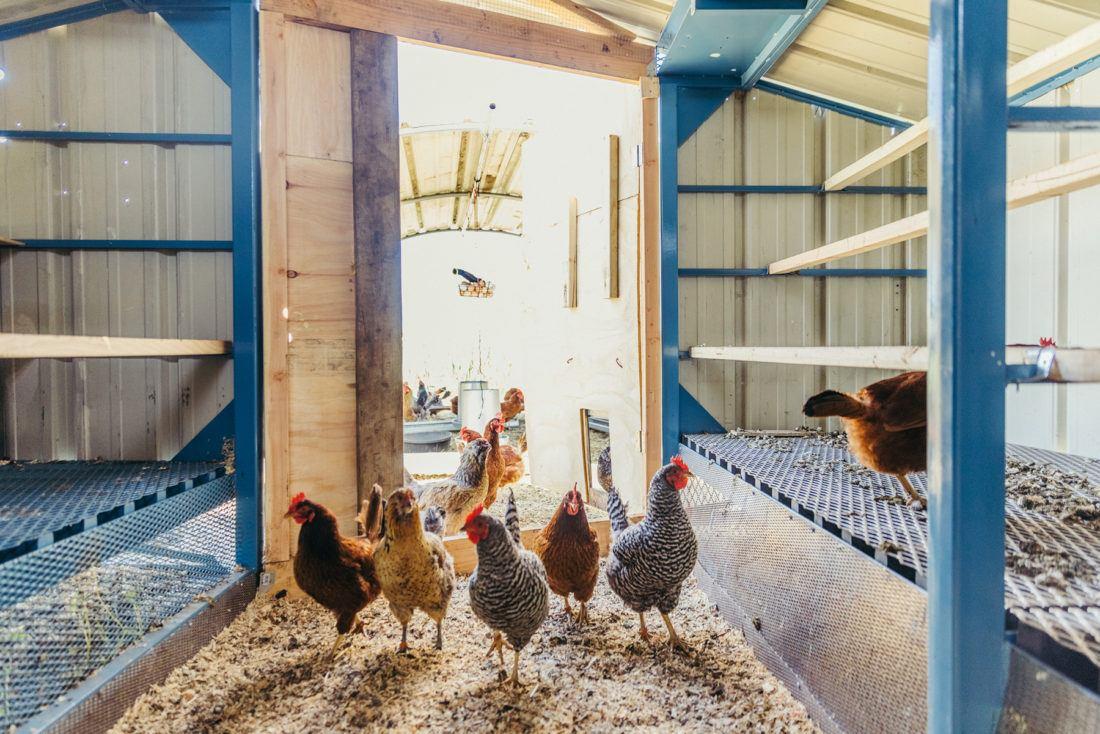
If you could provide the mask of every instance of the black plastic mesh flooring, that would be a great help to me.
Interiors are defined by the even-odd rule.
[[[785,438],[732,434],[693,434],[683,437],[686,446],[912,581],[924,587],[927,573],[927,518],[925,512],[905,506],[903,490],[894,478],[861,467],[840,441],[824,436]],[[1063,587],[1037,583],[1034,578],[1006,569],[1006,608],[1013,623],[1018,623],[1021,645],[1044,658],[1061,658],[1061,669],[1095,690],[1100,684],[1100,535],[1089,528],[1024,508],[1009,498],[1006,502],[1006,546],[1014,552],[1038,542],[1046,553],[1069,559],[1092,571],[1069,578]],[[1006,449],[1011,457],[1087,477],[1100,497],[1100,461],[1014,445]],[[910,482],[923,494],[926,489],[924,474],[909,475]]]
[[[46,463],[12,462],[0,465],[0,561],[7,560],[121,516],[224,474],[224,469],[216,462],[96,462],[67,461]]]

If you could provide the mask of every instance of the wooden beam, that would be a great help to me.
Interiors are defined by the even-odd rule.
[[[468,575],[476,568],[477,564],[476,546],[463,535],[445,537],[444,543],[446,548],[454,560],[455,570],[458,575]],[[609,551],[611,539],[610,523],[608,519],[589,520],[589,525],[596,533],[600,548],[600,556],[606,556]],[[536,526],[529,526],[521,530],[521,541],[525,548],[531,549],[535,537],[543,528]],[[635,523],[643,519],[645,515],[635,515],[630,517],[630,522]]]
[[[0,333],[0,359],[73,358],[187,357],[226,355],[231,353],[231,342],[213,339],[174,339],[16,333]]]
[[[0,246],[15,247],[21,247],[25,245],[24,242],[0,236]]]
[[[620,293],[619,270],[619,194],[620,190],[619,181],[619,165],[620,139],[618,135],[611,134],[609,138],[609,197],[608,206],[609,240],[608,287],[608,298],[618,298]]]
[[[781,260],[769,265],[769,273],[776,274],[789,273],[842,258],[856,255],[915,238],[927,233],[929,226],[929,215],[927,210],[876,228]]]
[[[1067,37],[1061,41],[1011,66],[1007,72],[1007,93],[1010,98],[1032,87],[1100,54],[1100,23],[1095,23]],[[841,189],[879,170],[925,144],[928,140],[929,120],[924,118],[882,146],[867,154],[827,179],[822,186],[828,191]]]
[[[639,215],[638,300],[642,434],[639,438],[643,455],[644,476],[652,476],[662,465],[661,394],[662,349],[660,331],[660,190],[658,115],[659,104],[657,79],[648,77],[641,81],[642,143],[642,161]]]
[[[770,264],[768,270],[773,274],[787,273],[875,250],[928,234],[929,214],[925,211],[914,215]],[[1007,183],[1006,202],[1009,210],[1052,198],[1100,183],[1100,153],[1094,153]]]
[[[715,347],[697,346],[690,349],[692,359],[723,360],[782,364],[884,369],[893,370],[923,370],[927,368],[928,360],[927,348],[918,346],[816,347],[739,347],[729,346]]]
[[[570,0],[549,0],[554,4],[567,9],[602,28],[609,31],[616,36],[631,41],[636,40],[636,35],[632,32],[608,19],[588,8],[580,5]]]
[[[261,9],[283,13],[289,18],[337,29],[359,29],[394,35],[408,41],[466,51],[609,78],[637,82],[653,57],[653,48],[622,38],[593,34],[439,0],[408,0],[399,4],[386,0],[262,0]]]
[[[842,189],[900,159],[926,144],[928,138],[929,126],[928,118],[924,118],[895,136],[886,143],[826,179],[823,185],[824,190],[831,191]]]
[[[564,290],[564,307],[569,308],[576,308],[578,304],[578,228],[577,215],[578,203],[576,197],[570,197],[567,215],[567,265],[566,282]]]
[[[926,370],[928,366],[928,348],[921,346],[804,347],[713,347],[697,346],[690,349],[692,359],[726,360],[747,362],[897,370]],[[1045,382],[1058,383],[1100,383],[1100,349],[1088,348],[1057,348],[1050,376]],[[1035,364],[1039,346],[1010,345],[1005,348],[1005,364]]]
[[[260,67],[261,145],[262,286],[264,334],[263,394],[264,398],[264,565],[286,561],[290,558],[291,526],[281,518],[289,502],[289,447],[290,439],[288,350],[289,332],[287,208],[286,200],[287,182],[286,161],[287,139],[287,77],[284,18],[278,14],[263,12],[259,14]]]
[[[389,492],[403,484],[403,427],[401,397],[402,382],[401,253],[397,39],[391,35],[357,30],[351,32],[351,109],[353,162],[356,425],[358,507],[376,482]]]

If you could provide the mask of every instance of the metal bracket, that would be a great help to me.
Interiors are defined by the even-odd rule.
[[[1014,365],[1006,365],[1006,382],[1015,384],[1045,382],[1050,378],[1054,366],[1057,348],[1053,346],[1045,346],[1035,349],[1029,349],[1026,354],[1024,364]]]

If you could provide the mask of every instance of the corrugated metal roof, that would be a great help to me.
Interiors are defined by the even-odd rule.
[[[767,78],[821,95],[911,120],[926,117],[926,90],[929,14],[929,0],[831,0],[768,73]],[[1094,0],[1009,0],[1009,64],[1021,60],[1100,20],[1100,4]]]
[[[466,124],[453,127],[407,128],[402,129],[401,188],[403,237],[444,230],[465,229],[521,234],[522,229],[522,192],[519,168],[523,144],[531,134],[526,130],[492,129],[487,138],[481,125]]]

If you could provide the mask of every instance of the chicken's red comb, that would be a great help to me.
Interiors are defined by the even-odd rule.
[[[291,498],[290,507],[292,508],[299,504],[305,500],[305,496],[304,492],[300,492]]]
[[[680,455],[675,455],[671,457],[670,462],[675,465],[679,468],[684,471],[690,471],[686,463]]]
[[[1039,340],[1039,345],[1042,347],[1052,347],[1056,346],[1055,339],[1052,337],[1041,337]]]
[[[472,520],[481,515],[484,510],[484,505],[480,503],[474,507],[467,516],[465,520],[465,524],[469,524]]]

